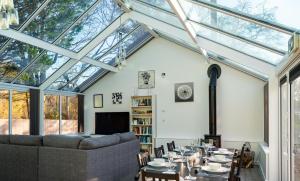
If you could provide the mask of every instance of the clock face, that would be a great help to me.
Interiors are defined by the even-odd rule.
[[[192,97],[193,93],[193,92],[192,88],[188,85],[182,85],[178,87],[177,91],[177,95],[180,99],[185,100],[187,100]]]
[[[175,84],[175,102],[192,102],[194,98],[194,96],[193,83],[189,82],[191,83],[179,83]]]

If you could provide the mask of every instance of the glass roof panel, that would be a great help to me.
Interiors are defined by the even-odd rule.
[[[16,75],[22,71],[26,66],[40,54],[43,50],[34,46],[32,46],[28,44],[22,43],[18,41],[12,41],[8,46],[0,55],[0,81],[5,82],[10,82],[14,79]]]
[[[178,18],[172,13],[161,8],[162,7],[158,7],[148,4],[150,3],[144,3],[143,1],[135,0],[127,0],[127,2],[133,9],[135,11],[140,13],[158,20],[171,25],[179,28],[184,29],[184,28]]]
[[[0,35],[0,47],[2,47],[8,39],[8,38]]]
[[[65,63],[70,59],[70,58],[51,52],[47,52],[42,55],[38,60],[31,65],[31,67],[21,74],[19,78],[17,79],[15,83],[20,84],[22,84],[32,86],[39,86],[57,70]]]
[[[299,29],[300,27],[300,22],[298,17],[300,17],[300,13],[299,9],[300,5],[300,1],[294,0],[238,0],[202,0],[209,2],[221,5],[231,9],[237,10],[243,13],[249,14],[258,18],[277,23],[285,25],[291,27]]]
[[[46,1],[44,0],[32,0],[28,1],[20,0],[16,0],[18,1],[14,1],[15,8],[18,10],[19,20],[19,25],[14,26],[13,24],[10,28],[16,29],[20,29],[19,28],[31,15],[37,9]]]
[[[72,68],[67,71],[59,78],[54,82],[52,84],[49,88],[50,89],[60,89],[66,85],[69,82],[81,73],[86,70],[89,66],[89,64],[81,62],[79,62],[72,67]]]
[[[74,91],[78,92],[79,91],[78,88],[81,84],[94,75],[99,71],[102,70],[100,67],[91,66],[88,68],[82,73],[73,80],[66,85],[66,86],[62,88],[62,90],[67,91]]]
[[[123,12],[115,2],[115,0],[103,0],[101,1],[100,1],[95,10],[91,11],[84,19],[70,30],[63,38],[58,44],[60,46],[77,52],[79,51],[94,38],[103,30],[121,15]]]
[[[148,37],[152,35],[146,31],[141,27],[130,34],[125,38],[124,37],[123,43],[124,43],[127,54],[131,51],[141,43]],[[114,63],[114,59],[116,58],[118,51],[119,46],[115,46],[108,52],[98,59],[98,60],[104,63],[110,64]]]
[[[205,8],[201,6],[198,6],[193,3],[189,2],[185,0],[179,0],[181,5],[185,12],[188,17],[193,21],[200,22],[203,26],[208,25],[205,27],[210,26],[219,29],[228,33],[236,35],[259,43],[272,48],[277,49],[283,52],[287,52],[288,46],[288,41],[291,36],[256,24],[231,16]]]
[[[140,0],[138,1],[142,1],[142,2],[150,4],[159,8],[161,8],[167,11],[172,12],[174,11],[172,9],[166,0]]]
[[[193,26],[197,33],[197,34],[210,40],[218,43],[231,48],[262,60],[269,63],[273,65],[276,65],[281,62],[282,58],[283,57],[279,55],[266,50],[252,45],[239,40],[234,39],[230,37],[208,29],[200,26],[196,23],[192,23]]]
[[[28,26],[23,32],[29,35],[43,40],[51,43],[65,30],[73,23],[74,23],[76,19],[84,13],[96,0],[88,0],[90,1],[82,0],[72,0],[66,1],[56,0],[52,0],[39,14]]]
[[[120,27],[116,30],[104,40],[95,48],[87,55],[91,58],[96,59],[97,59],[102,56],[109,50],[118,43],[118,33],[121,32],[123,33],[123,37],[127,36],[127,35],[139,26],[139,25],[136,21],[130,20],[128,20]]]

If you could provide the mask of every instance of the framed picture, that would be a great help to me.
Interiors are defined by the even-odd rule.
[[[193,102],[194,100],[194,86],[192,82],[189,82],[185,83],[176,83],[175,86],[175,102]]]
[[[103,94],[96,94],[93,96],[93,100],[94,108],[103,108]]]
[[[155,71],[153,70],[149,70],[147,71],[139,71],[138,74],[138,88],[141,89],[146,89],[155,88]]]
[[[115,92],[117,93],[112,93],[112,103],[115,104],[122,104],[122,92]]]

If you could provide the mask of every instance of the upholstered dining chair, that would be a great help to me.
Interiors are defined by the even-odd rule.
[[[244,152],[245,150],[246,144],[243,144],[240,154],[238,156],[238,161],[236,173],[234,176],[234,178],[235,176],[234,181],[239,181],[241,180],[240,177],[241,168],[243,163],[244,156]]]
[[[235,171],[237,164],[237,152],[238,152],[235,148],[234,152],[233,159],[232,157],[231,167],[230,169],[228,181],[235,181]]]
[[[152,178],[153,181],[163,181],[161,180],[168,181],[179,181],[180,177],[179,178],[179,173],[171,174],[155,173],[151,172],[147,172],[143,170],[142,171],[142,181],[147,181],[146,178]]]

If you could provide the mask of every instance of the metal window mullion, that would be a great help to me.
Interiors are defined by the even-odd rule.
[[[59,134],[61,134],[62,130],[61,131],[62,127],[61,129],[62,123],[62,97],[63,96],[59,95]]]
[[[10,88],[9,93],[9,121],[8,119],[9,123],[9,127],[8,125],[9,129],[9,135],[13,134],[12,133],[12,108],[13,110],[12,105],[12,98],[13,94],[12,96],[12,91]]]
[[[43,9],[48,5],[51,0],[46,0],[44,3],[33,12],[29,19],[28,19],[21,25],[17,31],[21,32],[22,31],[30,24]],[[0,51],[1,54],[10,43],[11,43],[12,39],[8,39],[10,40],[7,40],[1,48]]]
[[[97,5],[102,1],[100,0],[98,0],[86,11],[79,17],[65,30],[58,36],[52,44],[55,44],[59,42],[66,34],[84,18],[92,11],[96,9]],[[11,82],[11,83],[15,83],[16,80],[21,76],[23,72],[27,71],[33,64],[39,60],[42,56],[38,56],[25,67]],[[47,50],[43,50],[40,54],[41,55],[45,53],[46,51]]]
[[[258,42],[250,40],[250,39],[242,37],[243,36],[236,35],[223,30],[212,26],[205,23],[198,22],[194,20],[189,19],[188,21],[189,21],[203,27],[222,34],[240,41],[250,44],[254,46],[259,47],[266,50],[277,54],[283,56],[287,53],[283,50],[276,49]]]
[[[70,83],[80,76],[81,74],[82,76],[82,72],[83,73],[88,69],[93,66],[90,65],[88,66],[83,70],[78,73],[78,75],[77,75],[69,81],[64,85],[57,90],[62,90],[64,88]]]
[[[221,13],[226,14],[230,16],[235,17],[239,19],[242,19],[249,22],[260,25],[264,27],[278,31],[289,35],[293,35],[293,33],[298,31],[300,30],[296,29],[282,25],[277,23],[273,23],[266,20],[260,19],[257,18],[251,15],[246,14],[241,12],[237,12],[237,11],[226,7],[201,0],[184,0],[199,6],[203,7],[220,12]]]
[[[129,36],[135,32],[136,30],[140,28],[140,25],[137,25],[134,29],[130,31],[127,35],[123,37],[121,41],[118,42],[114,45],[101,56],[95,60],[99,60],[105,56],[109,53],[110,53],[110,51],[116,47],[122,42]]]

